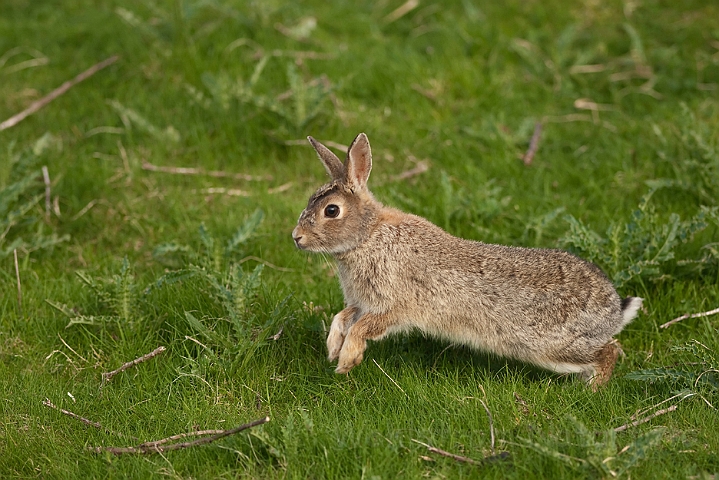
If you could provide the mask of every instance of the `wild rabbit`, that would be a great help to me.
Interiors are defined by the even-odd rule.
[[[423,218],[384,206],[373,197],[367,186],[372,164],[370,145],[366,134],[360,133],[349,147],[344,165],[328,148],[308,136],[332,181],[321,187],[311,196],[291,235],[299,249],[330,254],[336,259],[346,307],[334,316],[327,340],[330,362],[338,358],[337,373],[346,373],[362,361],[367,339],[378,340],[391,333],[418,329],[426,334],[496,354],[524,361],[560,373],[577,373],[595,388],[609,381],[621,348],[613,338],[635,317],[642,304],[642,298],[630,297],[622,300],[609,280],[598,267],[565,251],[523,248],[489,244],[454,237]]]

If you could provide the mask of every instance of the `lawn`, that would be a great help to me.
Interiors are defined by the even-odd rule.
[[[716,313],[663,324],[683,315],[716,310],[719,303],[719,6],[713,1],[449,1],[301,2],[222,0],[93,1],[3,0],[0,4],[0,123],[91,67],[117,54],[118,58],[20,122],[0,130],[0,478],[421,478],[716,478],[719,471],[719,317]],[[306,138],[310,134],[340,154],[360,131],[368,134],[375,158],[369,186],[379,201],[422,216],[458,236],[492,243],[567,249],[601,266],[623,296],[644,297],[644,311],[618,336],[626,352],[608,385],[595,393],[578,380],[415,334],[370,343],[362,364],[342,376],[326,358],[325,338],[333,315],[344,307],[332,259],[296,250],[290,234],[311,193],[327,178]],[[107,451],[189,433],[175,442],[189,442],[266,417],[270,422],[204,444],[145,454]],[[106,374],[163,346],[165,350],[108,378]],[[462,458],[444,456],[427,445]]]

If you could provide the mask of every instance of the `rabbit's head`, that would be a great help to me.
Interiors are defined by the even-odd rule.
[[[372,165],[370,145],[366,135],[361,132],[354,140],[350,146],[344,163],[326,147],[311,137],[308,138],[331,178],[331,182],[319,188],[310,198],[307,206],[299,217],[298,224],[291,234],[298,248],[311,251],[338,254],[354,249],[367,239],[376,223],[380,206],[366,187]]]

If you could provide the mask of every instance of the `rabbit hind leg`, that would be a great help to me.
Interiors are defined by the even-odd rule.
[[[594,369],[596,373],[587,379],[587,380],[593,391],[597,391],[599,387],[605,385],[611,377],[616,363],[619,356],[624,353],[618,341],[613,339],[602,347],[595,355]]]

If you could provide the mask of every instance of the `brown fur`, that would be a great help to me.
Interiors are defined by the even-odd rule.
[[[362,133],[351,144],[345,164],[315,140],[311,141],[333,182],[321,187],[310,199],[292,235],[300,249],[332,254],[337,261],[340,281],[347,307],[334,317],[327,342],[330,360],[338,359],[337,373],[345,373],[362,361],[367,339],[378,340],[390,333],[418,329],[427,334],[530,363],[561,373],[577,373],[596,385],[604,384],[610,378],[618,352],[612,338],[633,318],[641,303],[641,299],[629,298],[623,303],[611,283],[598,267],[564,251],[513,247],[488,244],[454,237],[425,219],[384,206],[375,200],[366,185],[371,169],[371,153],[367,137]],[[328,205],[337,205],[341,213],[335,218],[329,218],[324,211]]]

